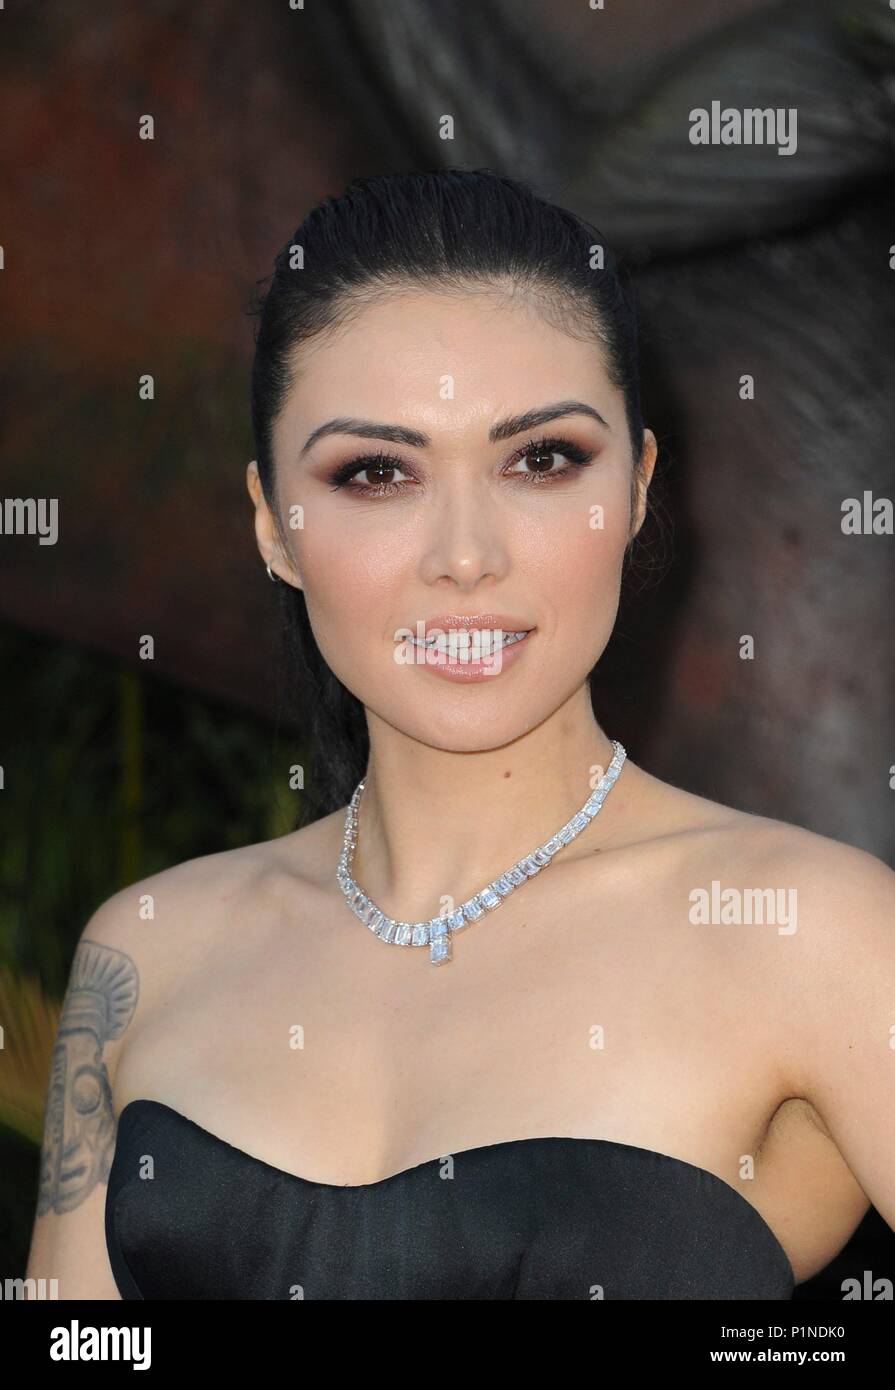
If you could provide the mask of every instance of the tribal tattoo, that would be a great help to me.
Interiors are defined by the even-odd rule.
[[[76,948],[53,1051],[45,1114],[37,1215],[53,1210],[60,1214],[78,1207],[90,1194],[98,1182],[107,1182],[114,1152],[116,1128],[111,1088],[102,1052],[107,1042],[120,1037],[132,1018],[138,998],[138,972],[132,959],[125,952],[85,939]]]

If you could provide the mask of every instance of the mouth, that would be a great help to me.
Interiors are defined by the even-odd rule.
[[[492,655],[496,652],[523,642],[535,629],[520,629],[508,632],[500,628],[469,628],[463,627],[445,632],[436,631],[423,637],[411,637],[406,640],[417,649],[436,653],[444,657],[451,656],[462,661],[475,662]]]

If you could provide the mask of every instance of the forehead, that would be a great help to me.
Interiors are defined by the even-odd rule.
[[[575,337],[558,327],[556,317],[545,318],[535,302],[493,291],[448,292],[421,290],[397,290],[356,312],[333,333],[297,348],[293,356],[293,384],[283,414],[283,425],[305,426],[341,414],[387,418],[421,419],[427,414],[434,429],[477,413],[492,414],[576,395],[611,413],[617,393],[609,384],[601,345],[576,324]]]

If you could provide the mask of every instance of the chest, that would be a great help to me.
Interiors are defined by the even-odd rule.
[[[725,958],[722,942],[709,951],[692,930],[654,921],[641,893],[635,913],[619,894],[553,896],[532,885],[516,902],[458,935],[451,963],[430,967],[426,951],[380,943],[352,919],[306,918],[298,940],[257,933],[250,944],[217,964],[146,1023],[120,1068],[116,1091],[119,1107],[133,1095],[168,1096],[184,1113],[208,1116],[208,1094],[220,1097],[212,1113],[231,1120],[230,1133],[253,1132],[257,1151],[282,1168],[340,1183],[364,1183],[441,1153],[527,1135],[605,1136],[653,1149],[730,1163],[731,1152],[761,1141],[771,1074],[762,1049],[742,1049],[742,1029],[755,1012],[748,981]]]

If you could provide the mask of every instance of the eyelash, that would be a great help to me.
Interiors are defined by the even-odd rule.
[[[408,470],[404,461],[381,450],[374,454],[361,456],[344,463],[330,477],[331,490],[341,490],[367,497],[388,497],[404,492],[408,485],[404,483],[352,484],[348,480],[361,472],[376,468]],[[542,486],[569,475],[579,468],[587,467],[594,456],[593,452],[582,448],[569,439],[560,437],[530,440],[515,453],[508,462],[507,468],[533,453],[557,453],[570,460],[572,465],[548,474],[522,473],[513,475],[531,485]]]

